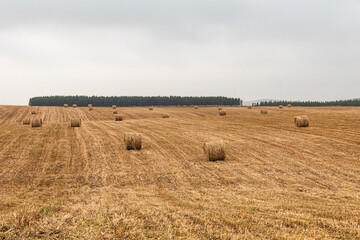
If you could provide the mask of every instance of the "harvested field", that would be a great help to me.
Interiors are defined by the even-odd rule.
[[[350,107],[305,108],[296,106],[285,110],[274,107],[264,108],[272,113],[264,117],[257,111],[250,111],[245,107],[226,107],[227,117],[220,117],[216,107],[201,107],[196,111],[191,107],[157,107],[155,112],[146,108],[119,108],[126,121],[119,124],[109,112],[109,108],[96,107],[96,111],[89,111],[87,107],[70,108],[56,107],[38,107],[36,117],[44,120],[41,128],[21,125],[31,114],[31,107],[19,106],[0,106],[0,239],[209,239],[360,239],[360,108]],[[203,144],[210,141],[223,141],[226,146],[226,160],[213,162],[204,160]],[[142,151],[127,151],[124,145],[124,136],[126,132],[142,133]],[[294,124],[294,116],[308,115],[312,125],[306,128],[297,128]],[[69,122],[77,118],[82,120],[81,128],[71,128]],[[172,115],[165,121],[159,118],[159,113]]]

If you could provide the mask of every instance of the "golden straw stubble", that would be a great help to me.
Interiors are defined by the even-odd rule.
[[[124,138],[125,148],[128,150],[141,150],[142,146],[142,134],[138,133],[126,133],[124,134]]]
[[[226,156],[225,151],[225,143],[222,141],[210,141],[212,142],[207,142],[203,144],[203,148],[206,160],[212,161],[221,160],[225,160]]]

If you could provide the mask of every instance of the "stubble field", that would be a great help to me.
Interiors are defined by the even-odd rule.
[[[226,107],[227,116],[220,117],[216,107],[201,107],[197,110],[189,107],[160,107],[150,111],[146,108],[117,108],[118,113],[124,115],[124,121],[115,123],[111,108],[96,108],[90,112],[85,108],[9,106],[0,106],[0,239],[235,239],[360,239],[360,109],[351,107],[303,108],[260,108]],[[202,147],[203,143],[212,140],[224,140],[226,147],[227,160],[210,162],[204,159]],[[125,151],[123,139],[125,132],[138,132],[143,134],[143,149],[139,151]],[[44,126],[37,128],[22,125],[22,120],[31,116],[33,108],[37,111],[36,117],[42,117]],[[293,121],[294,116],[305,114],[310,118],[310,128],[295,128]],[[69,123],[71,118],[82,118],[81,128],[71,128]],[[161,118],[161,113],[169,113],[170,119]],[[260,109],[267,109],[269,114],[260,114]]]

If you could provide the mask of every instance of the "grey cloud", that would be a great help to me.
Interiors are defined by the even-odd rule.
[[[344,98],[359,97],[357,90],[360,86],[358,68],[360,61],[360,48],[358,44],[360,37],[360,3],[354,0],[346,1],[309,1],[222,0],[176,1],[165,0],[145,1],[126,1],[64,0],[60,1],[38,0],[13,0],[0,2],[0,104],[26,104],[29,97],[36,95],[61,94],[132,95],[220,95],[241,97],[245,99],[270,98],[330,100]],[[279,92],[282,85],[282,96]]]

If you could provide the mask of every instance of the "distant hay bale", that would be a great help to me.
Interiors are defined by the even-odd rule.
[[[88,107],[91,108],[93,107],[92,104],[88,104]]]
[[[222,111],[222,107],[218,107],[219,112],[221,109]]]
[[[283,105],[279,105],[279,108],[282,109],[283,107]]]
[[[163,117],[161,118],[169,118],[169,115],[165,113],[165,114],[160,115]]]
[[[123,121],[123,116],[119,115],[116,115],[115,117],[115,121]]]
[[[42,120],[40,119],[34,119],[33,121],[32,119],[31,126],[34,127],[41,127],[42,125]]]
[[[113,111],[113,114],[117,114],[118,112],[117,111]]]
[[[149,107],[149,110],[153,110],[153,107]]]
[[[30,125],[31,122],[30,119],[24,119],[23,121],[23,125]]]
[[[263,109],[259,112],[262,114],[268,114],[268,111]]]
[[[252,109],[252,106],[249,106],[246,108],[251,109]]]
[[[68,104],[64,104],[64,107],[67,108],[68,106]]]
[[[112,109],[116,109],[118,107],[116,105],[112,105]]]
[[[226,111],[222,110],[219,111],[220,116],[226,116]]]
[[[198,106],[194,106],[194,109],[198,109],[199,107]]]
[[[293,106],[290,104],[288,104],[287,107],[290,108]]]
[[[141,150],[142,146],[142,134],[138,133],[125,133],[124,137],[124,141],[126,149],[129,150]]]
[[[294,122],[297,127],[308,127],[309,125],[309,121],[307,116],[305,115],[301,116],[295,116],[294,118]]]
[[[77,107],[77,104],[73,104],[72,107],[75,108]]]
[[[206,160],[212,161],[221,160],[225,160],[226,156],[225,151],[225,146],[224,142],[220,141],[214,141],[210,142],[207,142],[203,144],[203,149],[205,154]]]
[[[34,110],[32,110],[31,113],[32,115],[36,115],[36,111]]]
[[[81,119],[72,119],[71,122],[70,126],[71,124],[71,127],[81,127]]]

